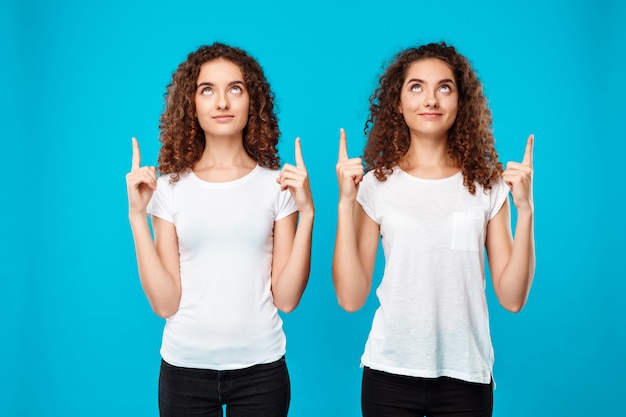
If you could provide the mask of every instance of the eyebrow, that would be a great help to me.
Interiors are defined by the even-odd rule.
[[[212,87],[215,86],[215,83],[209,82],[202,82],[198,84],[197,83],[197,88],[204,86]],[[243,81],[237,80],[236,81],[232,81],[227,84],[228,87],[235,85],[245,85]]]
[[[439,81],[438,80],[438,84],[450,83],[454,85],[456,85],[454,81],[451,79],[443,79]],[[407,80],[406,84],[413,82],[422,83],[426,83],[425,81],[420,79],[414,78]]]

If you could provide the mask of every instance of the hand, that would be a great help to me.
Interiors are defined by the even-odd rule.
[[[533,156],[534,136],[532,133],[528,138],[523,159],[521,163],[515,162],[509,162],[502,176],[504,180],[508,185],[511,190],[511,194],[515,205],[518,210],[523,209],[533,208],[532,184],[533,170],[533,165],[532,160]]]
[[[129,205],[129,210],[130,214],[135,213],[145,215],[147,206],[157,185],[156,174],[155,168],[151,166],[145,167],[140,167],[141,156],[137,139],[132,137],[132,156],[131,171],[126,176]]]
[[[303,158],[301,148],[300,138],[296,138],[295,143],[295,157],[296,165],[285,164],[276,180],[283,191],[288,189],[295,201],[300,214],[313,211],[313,202],[308,175]]]
[[[359,183],[362,181],[364,173],[364,168],[361,158],[348,158],[346,134],[343,128],[340,128],[340,134],[338,160],[336,168],[339,186],[340,198],[353,203],[356,199]]]

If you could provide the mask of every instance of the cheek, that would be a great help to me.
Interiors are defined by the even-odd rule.
[[[405,96],[401,96],[400,101],[398,105],[398,112],[403,114],[406,113],[410,113],[414,111],[415,109],[419,108],[419,103],[417,99],[418,98],[410,98]]]
[[[250,117],[249,116],[251,110],[250,108],[250,104],[249,100],[245,100],[244,104],[243,102],[241,108],[241,109],[243,115],[244,113],[246,120]]]
[[[232,101],[231,106],[235,108],[239,111],[244,111],[249,112],[250,102],[249,98],[245,97],[237,97],[236,99]]]
[[[453,117],[453,119],[457,119],[456,118],[458,114],[458,107],[453,107],[452,111]]]
[[[207,109],[209,104],[207,99],[202,97],[196,96],[194,104],[195,104],[195,110],[196,116],[203,114]]]
[[[458,114],[459,109],[458,104],[458,100],[456,99],[451,99],[448,103],[447,107],[451,115],[456,119],[456,117]]]

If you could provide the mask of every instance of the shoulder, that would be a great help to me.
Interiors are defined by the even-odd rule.
[[[492,182],[489,190],[486,189],[485,186],[476,181],[474,183],[476,187],[476,193],[489,194],[496,194],[500,193],[504,191],[508,191],[508,186],[502,178],[498,178],[498,179]]]
[[[365,174],[363,178],[363,182],[371,185],[372,186],[382,186],[393,182],[398,180],[401,175],[401,171],[398,167],[394,167],[391,172],[385,177],[384,181],[379,180],[376,176],[374,170],[369,171]]]
[[[484,193],[497,198],[503,195],[508,194],[509,190],[509,187],[503,179],[499,178],[498,180],[491,184],[491,190],[485,190],[484,187],[477,183],[477,191],[479,190]]]
[[[376,178],[374,174],[374,171],[367,171],[369,172],[365,173],[360,184],[359,185],[359,189],[362,193],[364,189],[366,190],[370,190],[374,188],[375,184],[379,182]]]
[[[174,174],[163,174],[157,178],[157,184],[158,188],[170,188],[172,184],[172,179],[174,176]]]
[[[505,181],[500,177],[492,186],[493,189],[499,190],[503,190],[508,192],[509,188]]]
[[[179,184],[185,183],[189,181],[190,175],[189,176],[190,171],[183,171],[185,172],[163,174],[157,178],[157,189],[164,189],[171,190]]]
[[[363,177],[363,182],[371,182],[375,180],[376,180],[376,178],[373,170],[366,172]]]
[[[278,169],[274,169],[266,167],[259,165],[258,164],[255,168],[257,175],[261,176],[270,177],[274,177],[274,178],[278,176]]]
[[[250,182],[258,185],[265,184],[269,186],[272,186],[276,184],[276,179],[280,175],[278,170],[265,167],[257,165],[253,171],[249,174]]]

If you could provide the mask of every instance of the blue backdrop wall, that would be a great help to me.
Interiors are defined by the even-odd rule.
[[[293,394],[290,416],[359,416],[360,356],[376,303],[373,293],[363,310],[349,315],[338,307],[331,282],[330,267],[336,217],[337,189],[334,171],[339,127],[348,130],[350,155],[358,155],[364,143],[362,129],[367,113],[367,99],[385,62],[398,50],[418,43],[445,40],[469,57],[483,82],[493,110],[497,146],[502,160],[521,160],[527,135],[535,132],[535,180],[537,272],[529,303],[517,316],[502,310],[488,288],[496,362],[495,417],[623,415],[623,376],[626,372],[626,267],[623,166],[626,138],[623,131],[626,16],[624,3],[617,1],[454,1],[429,3],[417,1],[199,1],[78,1],[4,0],[0,8],[0,75],[2,83],[0,153],[5,164],[0,194],[0,305],[3,315],[0,337],[0,416],[155,416],[160,339],[163,322],[152,313],[140,287],[128,221],[124,175],[130,167],[131,135],[140,138],[145,163],[155,164],[159,145],[157,128],[165,87],[178,63],[201,44],[221,41],[245,48],[263,64],[278,99],[282,133],[280,149],[284,162],[293,162],[293,138],[301,136],[317,209],[311,278],[299,309],[284,317]],[[380,261],[374,279],[380,281]]]

